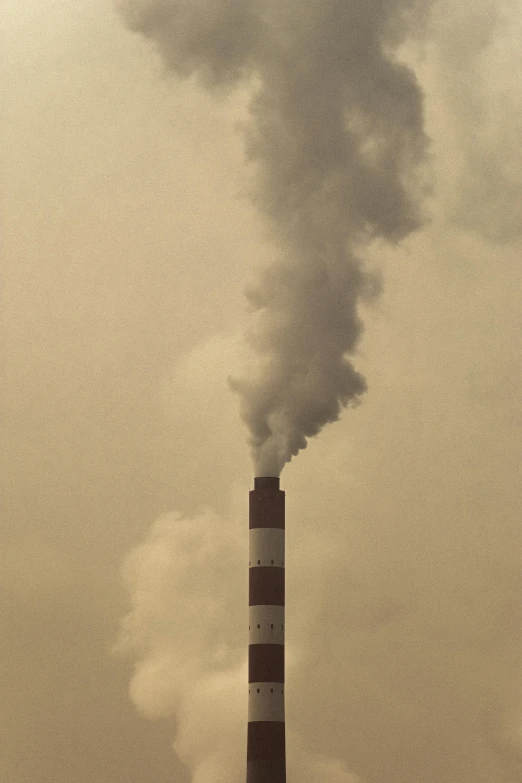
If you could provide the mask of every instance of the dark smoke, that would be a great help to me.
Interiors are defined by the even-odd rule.
[[[376,237],[396,243],[419,226],[422,188],[417,174],[428,144],[423,128],[422,95],[413,72],[398,60],[398,48],[423,22],[429,0],[303,0],[299,3],[234,0],[126,0],[120,8],[129,26],[154,41],[170,69],[183,78],[196,74],[210,88],[244,83],[251,86],[250,120],[246,133],[247,156],[257,165],[252,199],[270,224],[280,260],[269,268],[247,295],[259,315],[248,337],[259,355],[258,372],[252,377],[231,381],[241,398],[242,416],[250,431],[257,475],[278,475],[283,467],[327,423],[338,419],[343,407],[358,401],[367,385],[352,363],[363,328],[357,311],[361,301],[375,294],[379,285],[360,260],[362,246]]]

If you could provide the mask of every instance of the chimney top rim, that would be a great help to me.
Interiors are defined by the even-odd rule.
[[[258,476],[254,478],[254,488],[257,490],[279,490],[280,481],[279,477],[271,476]]]

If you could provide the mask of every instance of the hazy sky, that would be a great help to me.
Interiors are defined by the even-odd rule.
[[[168,72],[152,43],[129,31],[108,0],[14,3],[4,3],[2,102],[2,239],[0,649],[0,781],[12,783],[241,783],[246,743],[246,601],[247,493],[253,482],[247,435],[226,377],[242,373],[246,351],[243,335],[253,319],[243,291],[278,254],[264,219],[249,201],[255,170],[246,160],[241,128],[248,119],[248,87],[208,93],[194,76],[184,81]],[[439,2],[417,40],[403,49],[424,91],[432,194],[425,203],[426,225],[393,248],[380,239],[361,250],[369,267],[382,273],[383,293],[360,311],[366,327],[353,362],[369,383],[361,405],[327,427],[281,474],[287,496],[287,717],[289,783],[522,783],[522,574],[521,551],[522,219],[522,16],[518,2]],[[157,0],[147,5],[169,10],[177,3]]]

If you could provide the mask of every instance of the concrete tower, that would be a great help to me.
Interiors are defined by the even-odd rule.
[[[286,783],[284,692],[284,623],[285,583],[284,557],[285,547],[285,493],[279,489],[279,477],[257,477],[249,499],[249,684],[247,763],[247,783]]]

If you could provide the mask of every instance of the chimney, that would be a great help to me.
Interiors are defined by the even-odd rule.
[[[285,572],[284,568],[285,534],[285,493],[279,489],[279,477],[255,477],[254,488],[249,494],[249,681],[247,761],[247,783],[286,783],[284,692],[284,634]]]

